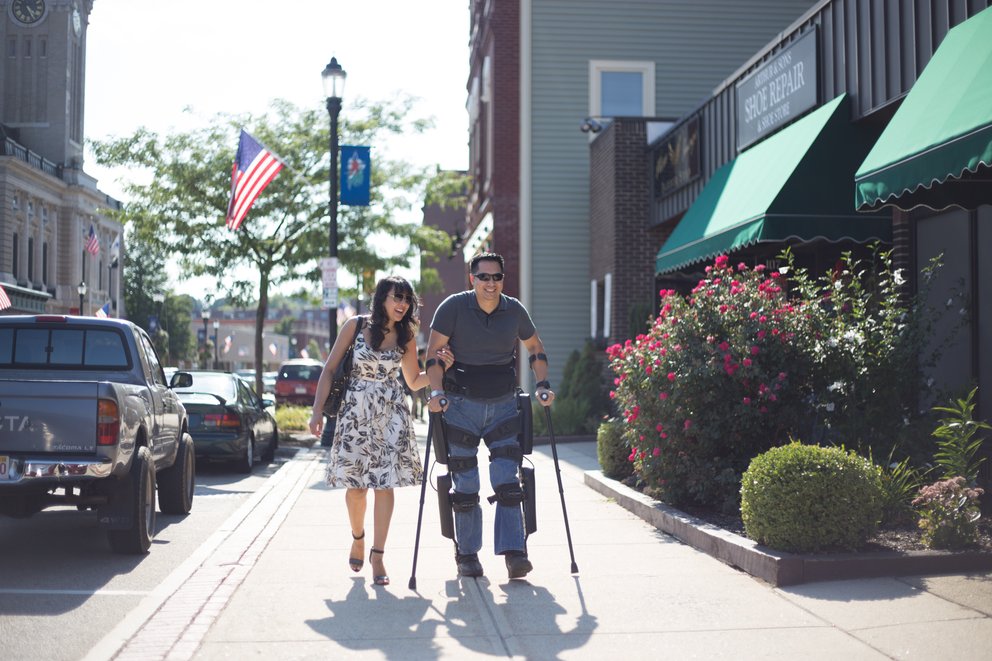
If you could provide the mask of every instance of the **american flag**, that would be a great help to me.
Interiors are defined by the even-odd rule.
[[[93,255],[98,255],[100,248],[99,240],[95,231],[95,227],[91,224],[85,248],[86,251]]]
[[[95,316],[99,318],[107,318],[109,315],[111,304],[109,301],[95,312]]]
[[[241,129],[238,151],[232,169],[231,195],[226,217],[227,228],[237,230],[255,200],[283,167],[283,163],[270,151],[264,147],[248,133]]]
[[[9,308],[12,304],[4,288],[0,285],[0,310]]]

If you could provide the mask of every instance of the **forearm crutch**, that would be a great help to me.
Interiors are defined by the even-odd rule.
[[[556,449],[556,443],[550,411],[550,407],[544,406],[550,440],[561,502],[568,546],[571,559],[571,573],[575,574],[579,572],[575,559],[565,501],[558,457]],[[546,401],[548,397],[547,393],[542,393],[541,398]]]
[[[414,549],[412,570],[408,585],[409,589],[413,590],[417,590],[416,577],[416,570],[418,555],[423,511],[424,507],[426,487],[429,480],[429,458],[435,430],[435,424],[442,424],[439,420],[441,413],[435,413],[431,412],[429,415],[429,421],[425,454],[423,465],[422,488],[421,490]],[[446,400],[441,400],[442,407],[446,404]]]

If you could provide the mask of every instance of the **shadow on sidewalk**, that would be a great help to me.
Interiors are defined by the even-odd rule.
[[[450,639],[466,650],[488,655],[523,655],[528,658],[559,659],[562,652],[584,646],[597,626],[597,618],[587,612],[577,577],[576,584],[581,610],[572,628],[563,631],[558,622],[559,618],[568,613],[548,589],[522,581],[510,581],[494,587],[486,578],[451,580],[445,582],[443,612],[436,603],[417,592],[401,598],[388,589],[376,589],[370,593],[365,579],[355,578],[344,600],[326,600],[329,617],[306,622],[314,631],[344,648],[354,651],[376,650],[389,659],[436,659],[451,655],[455,651],[443,642]],[[495,589],[505,594],[505,602],[497,603]]]

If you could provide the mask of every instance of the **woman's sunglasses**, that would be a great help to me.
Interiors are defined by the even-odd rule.
[[[405,303],[408,305],[413,305],[413,297],[408,294],[395,294],[390,294],[390,296],[396,304]]]
[[[491,274],[487,273],[483,273],[479,273],[473,274],[473,277],[483,282],[487,282],[491,280],[495,282],[499,282],[503,280],[504,276],[504,273],[495,273]]]

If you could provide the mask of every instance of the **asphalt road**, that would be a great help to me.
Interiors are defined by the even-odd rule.
[[[51,661],[80,659],[223,523],[296,449],[280,448],[273,464],[257,464],[251,476],[239,474],[224,466],[199,466],[192,512],[185,517],[157,513],[157,532],[149,554],[142,556],[117,555],[110,551],[105,531],[96,524],[96,514],[67,507],[51,508],[23,521],[0,516],[0,658],[10,661],[46,659]]]

